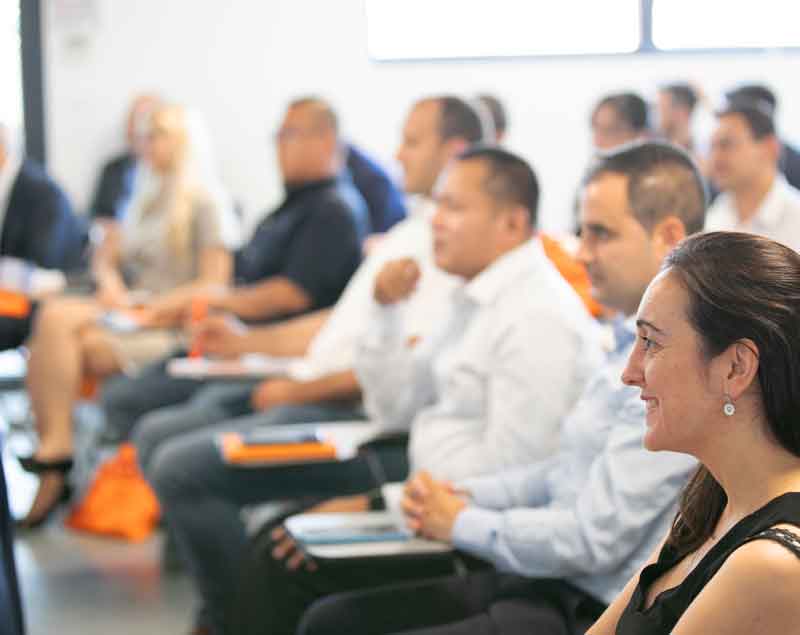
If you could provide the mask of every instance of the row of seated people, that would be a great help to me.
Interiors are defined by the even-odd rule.
[[[562,570],[527,569],[513,542],[536,545],[536,536],[508,534],[505,547],[494,543],[506,524],[483,526],[476,515],[462,524],[489,537],[471,544],[474,554],[528,576],[565,577],[578,585],[580,605],[594,613],[632,573],[652,544],[654,523],[668,521],[679,490],[694,463],[673,457],[661,466],[632,446],[641,442],[643,411],[618,400],[622,386],[615,386],[586,312],[540,252],[534,233],[538,193],[535,177],[519,158],[495,149],[464,150],[482,135],[476,115],[467,107],[449,122],[455,102],[439,98],[418,103],[409,116],[399,157],[405,171],[405,190],[430,196],[439,177],[438,206],[395,228],[363,267],[331,314],[244,332],[212,318],[199,333],[210,351],[215,337],[237,347],[274,353],[279,344],[304,353],[319,326],[331,327],[326,343],[321,332],[311,345],[336,362],[313,381],[270,381],[260,386],[200,388],[194,383],[171,382],[157,366],[115,391],[128,409],[175,404],[194,393],[191,404],[149,415],[134,432],[143,468],[159,495],[169,525],[198,582],[205,603],[197,626],[224,633],[228,621],[249,612],[231,609],[247,547],[239,507],[277,497],[350,493],[370,487],[372,479],[357,461],[328,475],[319,467],[282,473],[234,470],[222,464],[212,442],[218,430],[184,435],[190,419],[198,427],[215,425],[260,406],[269,408],[265,414],[237,422],[236,427],[335,418],[343,407],[348,420],[358,414],[352,403],[360,385],[368,413],[388,425],[411,426],[411,467],[450,480],[493,475],[506,466],[546,463],[549,469],[575,469],[551,463],[563,423],[560,456],[571,442],[580,446],[574,477],[587,486],[553,494],[552,508],[525,527],[559,521],[557,510],[579,504],[578,494],[585,488],[585,506],[632,496],[633,518],[611,509],[636,527],[599,528],[598,540],[630,536],[621,556],[611,549],[611,564],[587,565],[589,580],[577,584],[576,560],[597,554],[579,548],[573,561],[565,557]],[[582,259],[588,267],[596,295],[609,307],[630,317],[665,253],[685,235],[703,227],[703,185],[688,158],[667,147],[649,143],[605,158],[611,164],[591,174],[582,190]],[[254,578],[270,581],[268,604],[251,626],[271,632],[293,632],[300,613],[315,595],[341,589],[342,579],[326,588],[326,575],[287,583],[269,560],[267,573]],[[598,406],[580,408],[582,389],[598,375],[604,377],[609,425],[593,432],[610,437],[593,440],[582,430],[569,433],[569,421],[603,416]],[[591,452],[611,453],[612,448],[652,473],[653,482],[611,465],[606,479]],[[438,487],[427,473],[411,481],[408,506]],[[542,541],[564,556],[555,534],[569,540],[567,525],[542,525]],[[619,417],[632,424],[627,442],[607,447]],[[371,582],[357,571],[345,577],[359,587],[392,581],[385,571]],[[45,347],[38,330],[31,347],[53,356],[60,345],[54,338]],[[57,324],[63,311],[42,311],[39,322]],[[296,404],[309,401],[325,407],[308,415]],[[333,505],[365,509],[361,496]],[[420,523],[418,530],[434,538],[452,538]],[[598,223],[587,218],[592,211],[617,215]],[[292,547],[281,539],[275,553],[283,558]],[[481,602],[495,600],[496,577]],[[592,202],[590,192],[605,184],[604,197]],[[299,110],[318,110],[323,104],[300,102]],[[540,470],[537,475],[553,488],[555,477]],[[643,505],[642,501],[663,487],[664,495]],[[482,609],[468,608],[491,621],[488,604]],[[624,238],[633,242],[616,252],[614,243]],[[532,560],[559,560],[554,555],[534,554]],[[110,383],[106,399],[110,414],[114,407]],[[748,121],[743,112],[729,110],[720,119],[734,115]],[[469,553],[471,540],[464,538],[457,546]],[[405,347],[409,337],[421,340],[411,351]],[[477,504],[479,484],[467,488]],[[610,488],[612,492],[594,491],[587,484]],[[36,456],[39,464],[52,464],[50,457]],[[432,214],[433,246],[427,218]],[[578,534],[592,534],[578,523]],[[443,133],[461,125],[457,135]],[[347,630],[377,631],[365,626]]]
[[[699,86],[684,81],[661,84],[651,105],[637,93],[627,91],[606,95],[597,102],[592,110],[590,120],[593,148],[604,151],[632,141],[651,138],[663,139],[689,152],[709,181],[712,199],[725,184],[715,182],[719,176],[710,161],[710,140],[703,137],[709,132],[702,129],[719,105],[712,102]],[[725,91],[725,101],[747,102],[774,121],[778,106],[777,96],[770,88],[762,84],[744,83]],[[788,141],[780,139],[779,168],[793,188],[800,188],[800,151]]]

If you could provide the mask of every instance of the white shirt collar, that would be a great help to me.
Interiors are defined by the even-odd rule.
[[[745,224],[740,221],[734,196],[729,192],[725,192],[720,196],[719,205],[715,204],[711,211],[718,215],[716,221],[709,229],[718,229],[717,224],[727,230],[769,230],[775,227],[781,222],[785,209],[783,204],[786,199],[790,186],[782,174],[776,173],[772,186],[760,203],[754,215]]]
[[[519,275],[539,268],[546,257],[538,237],[534,237],[500,257],[463,287],[463,293],[479,304],[489,304],[510,284],[515,284]]]
[[[762,201],[753,219],[767,228],[775,227],[781,220],[785,209],[783,204],[789,185],[785,178],[782,174],[777,173],[772,186]]]
[[[428,221],[432,220],[436,207],[435,201],[430,197],[423,195],[413,195],[410,199],[408,207],[408,217],[419,217]]]

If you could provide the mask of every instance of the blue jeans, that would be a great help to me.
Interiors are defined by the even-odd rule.
[[[202,598],[205,618],[216,634],[223,632],[247,550],[248,538],[240,510],[246,506],[289,499],[349,495],[367,491],[378,484],[366,461],[359,457],[345,462],[252,468],[232,467],[222,460],[215,441],[221,431],[244,431],[267,425],[364,419],[360,407],[339,403],[277,406],[269,411],[222,422],[212,427],[171,438],[158,444],[146,460],[145,475],[158,495],[166,522],[174,536],[180,553],[195,580]],[[142,434],[149,428],[143,425]]]

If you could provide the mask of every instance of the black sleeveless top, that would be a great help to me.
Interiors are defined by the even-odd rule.
[[[797,533],[771,529],[776,524],[790,524],[800,526],[800,492],[790,492],[777,497],[755,512],[741,520],[714,545],[680,585],[666,590],[659,594],[650,608],[644,609],[648,589],[655,580],[678,563],[681,558],[671,547],[664,545],[657,561],[644,569],[629,603],[619,620],[615,635],[669,635],[687,608],[737,548],[754,539],[771,539],[780,542],[800,557],[800,529]]]

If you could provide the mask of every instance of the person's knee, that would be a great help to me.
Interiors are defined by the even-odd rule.
[[[119,372],[120,368],[119,358],[106,334],[98,329],[91,329],[81,335],[81,345],[83,361],[83,367],[88,374],[98,377],[105,377]]]
[[[189,497],[198,480],[198,473],[202,468],[192,455],[191,450],[186,448],[179,442],[167,442],[155,448],[146,468],[145,477],[156,492],[158,499],[167,504],[171,501],[178,501]]]
[[[297,629],[297,635],[333,635],[341,632],[343,612],[347,613],[349,609],[341,593],[319,599],[312,604],[304,613]]]
[[[154,411],[143,416],[134,425],[131,434],[131,440],[137,450],[138,460],[143,473],[148,474],[153,455],[158,448],[169,436],[165,431],[169,429],[174,409],[169,408]]]

